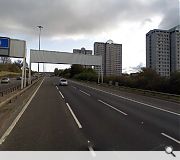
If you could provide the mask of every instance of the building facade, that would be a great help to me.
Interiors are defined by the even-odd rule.
[[[92,50],[87,50],[84,48],[80,48],[82,49],[73,49],[73,53],[82,54],[88,55],[92,55]]]
[[[86,50],[84,47],[80,49],[73,49],[73,53],[80,54],[88,55],[92,55],[92,50]],[[92,66],[89,66],[85,65],[82,67],[87,68],[92,68]]]
[[[169,30],[162,30],[156,29],[149,31],[146,35],[146,66],[147,68],[151,68],[156,71],[159,75],[167,77],[169,77],[171,72],[180,71],[180,62],[179,57],[180,53],[179,51],[180,45],[179,41],[180,37],[180,33],[179,26],[177,26]]]
[[[97,55],[101,55],[102,57],[102,66],[103,74],[106,76],[120,76],[122,73],[122,44],[115,44],[110,40],[106,42],[108,43],[96,42],[94,44],[94,54]],[[95,65],[95,69],[98,73],[100,70],[100,68],[96,66]]]
[[[171,60],[171,72],[175,72],[176,71],[180,72],[180,25],[178,26],[177,26],[171,29],[170,32],[170,48],[171,58],[170,56]]]

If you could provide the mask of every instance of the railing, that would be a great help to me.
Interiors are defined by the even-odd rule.
[[[110,87],[116,89],[124,91],[134,92],[138,93],[136,92],[146,95],[148,95],[156,97],[156,96],[160,97],[164,99],[168,99],[175,100],[180,102],[180,95],[167,93],[160,92],[148,90],[146,90],[135,88],[128,87],[122,86],[116,85],[118,84],[114,85],[113,85],[109,83],[110,84],[103,84],[102,86],[106,87]]]
[[[9,88],[4,89],[1,91],[0,92],[0,96],[3,97],[3,96],[13,92],[21,88],[21,85],[20,84],[16,84],[16,85],[8,87]]]
[[[18,99],[16,98],[21,95],[35,84],[41,80],[43,79],[41,78],[35,78],[37,79],[33,79],[31,85],[28,86],[22,90],[21,90],[14,94],[8,97],[4,100],[1,102],[0,103],[0,108],[4,106],[4,105],[8,103],[12,103],[13,98],[14,99]]]
[[[111,82],[107,83],[99,84],[98,85],[101,86],[108,88],[114,89],[118,91],[118,90],[121,91],[125,91],[131,93],[136,93],[149,96],[158,98],[172,101],[177,102],[179,103],[180,101],[180,95],[167,93],[160,92],[148,90],[139,89],[137,88],[133,88],[129,87],[121,86],[117,83],[114,83],[114,84]],[[97,84],[96,82],[93,82],[80,80],[80,82],[85,82],[91,84],[97,85]]]
[[[19,84],[15,84],[8,87],[4,89],[0,90],[0,97],[2,97],[17,90],[20,90],[21,88],[21,84],[17,83]],[[38,78],[36,77],[35,77],[30,81],[32,82]],[[26,81],[26,86],[28,86],[28,81]]]

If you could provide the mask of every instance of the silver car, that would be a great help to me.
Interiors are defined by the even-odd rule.
[[[67,86],[68,84],[67,80],[62,78],[61,80],[60,78],[59,85],[62,86]]]
[[[10,83],[10,79],[6,77],[7,78],[2,78],[1,83]]]

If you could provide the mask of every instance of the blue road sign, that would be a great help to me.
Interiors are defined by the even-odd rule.
[[[0,37],[0,48],[3,49],[8,49],[9,47],[9,38]]]

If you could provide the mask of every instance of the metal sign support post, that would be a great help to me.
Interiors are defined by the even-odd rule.
[[[44,62],[43,64],[43,74],[44,72]]]
[[[24,89],[26,86],[26,82],[27,78],[26,69],[27,68],[26,65],[26,57],[25,59],[25,66],[24,70],[25,68],[25,72],[24,85]]]
[[[30,86],[31,82],[31,62],[29,65],[29,78],[28,83]]]
[[[101,82],[103,85],[103,73],[102,64],[101,67]]]
[[[25,62],[26,64],[26,44],[24,45],[24,49],[23,62],[22,72],[21,85],[21,89],[25,88],[24,87],[24,83],[26,82],[24,82],[25,78],[24,79],[25,75],[25,67],[26,69],[25,65],[26,66]]]
[[[30,55],[29,68],[29,78],[28,83],[30,86],[31,82],[31,53]]]
[[[100,78],[101,74],[100,65],[98,68],[98,85],[100,82]]]
[[[21,84],[21,89],[23,89],[24,85],[24,73],[25,69],[24,71],[25,65],[25,58],[24,56],[23,61],[22,73]]]

